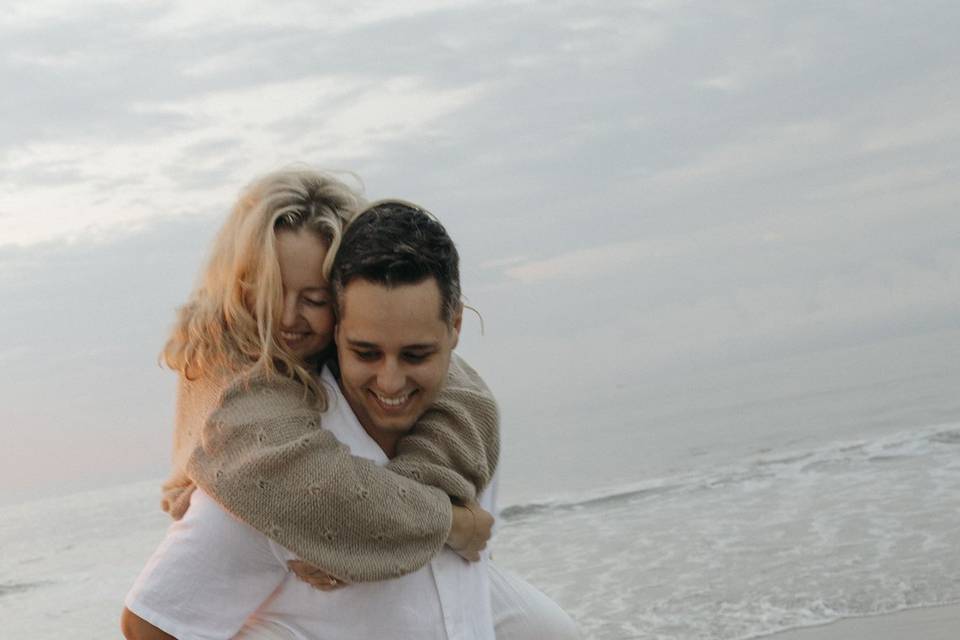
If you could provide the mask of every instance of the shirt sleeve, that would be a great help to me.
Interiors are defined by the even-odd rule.
[[[183,639],[213,640],[231,638],[238,632],[248,617],[271,595],[287,576],[287,568],[266,537],[228,513],[199,489],[193,493],[190,506],[183,518],[170,526],[164,539],[143,570],[125,599],[125,606],[135,614],[171,635]]]

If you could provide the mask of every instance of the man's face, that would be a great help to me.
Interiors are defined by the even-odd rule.
[[[344,289],[340,303],[341,317],[335,333],[340,363],[342,389],[356,416],[367,431],[390,456],[394,455],[396,442],[408,431],[433,402],[445,382],[451,355],[458,341],[461,317],[458,313],[451,327],[441,318],[441,295],[435,279],[431,277],[417,284],[389,288],[361,279],[352,280]]]

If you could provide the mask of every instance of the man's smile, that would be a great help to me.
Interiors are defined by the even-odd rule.
[[[390,412],[397,412],[401,411],[407,407],[410,400],[416,392],[416,390],[412,390],[396,395],[384,395],[372,390],[368,390],[371,396],[376,400],[378,405],[385,411]]]

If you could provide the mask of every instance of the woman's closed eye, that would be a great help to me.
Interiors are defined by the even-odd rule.
[[[329,302],[325,299],[313,298],[305,297],[303,299],[304,303],[310,306],[317,307],[325,307]]]

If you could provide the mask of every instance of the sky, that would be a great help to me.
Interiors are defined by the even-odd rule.
[[[174,376],[156,363],[176,308],[188,295],[218,225],[241,188],[259,174],[297,162],[360,180],[369,198],[401,197],[421,204],[442,218],[461,250],[464,293],[483,318],[468,316],[460,349],[493,387],[526,452],[554,436],[547,422],[573,433],[604,403],[615,421],[635,419],[630,395],[653,380],[919,336],[955,336],[960,326],[960,9],[954,2],[704,3],[663,0],[580,3],[511,1],[249,2],[143,1],[7,2],[0,20],[0,85],[5,87],[0,132],[0,493],[0,502],[164,475],[169,447]]]

